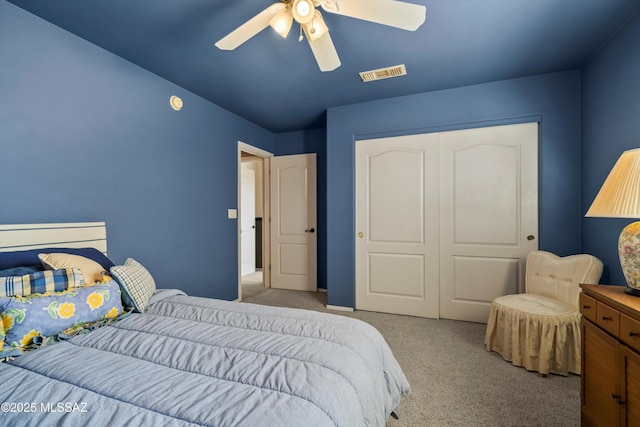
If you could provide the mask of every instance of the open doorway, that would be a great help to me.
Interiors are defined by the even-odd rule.
[[[269,187],[268,183],[269,159],[273,154],[239,141],[238,146],[238,300],[242,301],[243,295],[249,296],[270,287],[269,274],[270,255],[269,250]]]

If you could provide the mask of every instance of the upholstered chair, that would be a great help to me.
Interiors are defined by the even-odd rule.
[[[579,303],[580,283],[598,284],[604,267],[602,262],[592,255],[584,254],[560,257],[546,251],[533,251],[527,257],[525,282],[526,292],[522,294],[507,295],[496,298],[492,303],[486,331],[485,342],[487,350],[497,352],[506,360],[516,365],[541,374],[555,373],[566,376],[570,373],[580,374],[581,364],[580,337],[581,332]]]

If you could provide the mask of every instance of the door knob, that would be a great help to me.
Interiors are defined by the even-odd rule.
[[[313,233],[315,232],[315,228],[309,228],[311,229],[306,229],[305,232],[308,233]]]
[[[357,236],[360,238],[363,238],[364,236],[365,235],[361,232],[358,232]]]
[[[527,238],[528,242],[529,241],[535,240],[535,236],[533,235],[528,235]]]

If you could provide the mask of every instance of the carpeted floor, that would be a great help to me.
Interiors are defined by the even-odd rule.
[[[326,294],[270,289],[265,289],[260,282],[243,284],[243,300],[248,303],[309,309],[358,318],[373,325],[382,333],[403,369],[413,390],[401,403],[399,420],[390,419],[386,427],[448,426],[580,426],[580,377],[573,375],[566,377],[551,375],[545,377],[510,364],[495,353],[487,352],[484,346],[485,324],[445,320],[437,320],[363,311],[343,312],[325,309]]]

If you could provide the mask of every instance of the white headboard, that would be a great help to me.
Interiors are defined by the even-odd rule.
[[[98,249],[106,255],[107,251],[106,228],[105,222],[82,222],[84,223],[36,224],[18,224],[0,225],[0,252],[35,249],[50,247],[60,247],[75,248],[92,247]]]

